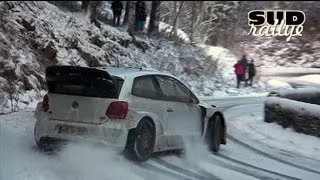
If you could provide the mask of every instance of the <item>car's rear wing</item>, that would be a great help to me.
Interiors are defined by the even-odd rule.
[[[108,72],[101,70],[93,68],[74,66],[50,66],[46,68],[46,80],[48,85],[49,93],[64,94],[75,95],[79,96],[100,97],[114,98],[118,95],[117,84]]]

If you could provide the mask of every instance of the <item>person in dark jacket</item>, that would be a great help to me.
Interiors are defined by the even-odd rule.
[[[82,8],[81,6],[82,10],[84,10],[86,14],[88,10],[88,8],[90,1],[82,1]]]
[[[248,61],[246,57],[246,55],[243,55],[241,60],[240,60],[242,64],[246,66],[248,62]]]
[[[117,26],[121,26],[120,25],[121,14],[123,9],[123,5],[121,1],[113,1],[111,7],[111,8],[113,12],[113,25]]]
[[[136,4],[135,10],[136,26],[137,30],[142,31],[144,30],[145,23],[147,16],[146,10],[146,6],[144,1],[137,1]]]
[[[246,55],[243,55],[240,61],[240,63],[242,63],[243,64],[245,68],[245,72],[243,76],[243,79],[240,81],[245,81],[245,85],[246,87],[249,79],[248,71],[248,67],[247,65],[248,63],[248,59],[247,61]]]
[[[240,84],[240,83],[243,79],[245,74],[245,67],[243,63],[242,64],[241,60],[238,60],[236,64],[234,65],[236,77],[237,77],[237,86],[235,87],[239,88]]]
[[[254,60],[252,59],[247,65],[248,73],[248,77],[249,85],[252,86],[252,82],[254,77],[256,73],[256,69],[254,64]]]

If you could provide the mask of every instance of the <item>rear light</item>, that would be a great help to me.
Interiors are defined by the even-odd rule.
[[[109,106],[106,112],[106,116],[110,118],[123,119],[125,119],[127,115],[128,111],[128,102],[122,101],[114,101],[116,102],[112,102]]]
[[[42,109],[45,113],[46,112],[49,110],[49,99],[48,95],[45,95],[43,98],[42,105]]]

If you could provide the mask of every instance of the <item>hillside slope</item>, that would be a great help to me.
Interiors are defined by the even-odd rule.
[[[233,27],[233,31],[225,33],[230,33],[230,38],[231,36],[233,48],[230,46],[224,46],[233,50],[239,54],[246,53],[249,57],[255,59],[256,64],[262,67],[276,67],[274,66],[291,67],[320,68],[320,21],[319,19],[320,1],[301,1],[297,2],[289,1],[257,1],[259,2],[242,1],[240,7],[237,12],[237,23],[230,22],[229,26]],[[306,18],[303,27],[302,36],[292,37],[289,42],[285,41],[287,37],[274,36],[268,37],[265,36],[261,37],[256,37],[248,34],[250,30],[250,26],[248,24],[248,11],[262,9],[269,10],[298,10],[304,12]],[[228,43],[222,38],[220,44],[224,44]]]
[[[81,13],[62,12],[58,7],[46,2],[0,2],[0,83],[0,102],[3,107],[0,111],[4,113],[4,109],[16,109],[27,106],[32,102],[37,101],[42,97],[46,87],[44,77],[44,71],[47,66],[56,65],[105,66],[146,67],[168,72],[176,76],[201,96],[212,96],[214,91],[224,91],[234,85],[234,81],[232,65],[237,59],[226,49],[201,45],[194,45],[186,44],[176,45],[164,38],[150,38],[144,35],[132,36],[123,28],[117,28],[104,24],[99,28],[90,23],[87,17]],[[262,86],[239,91],[229,91],[233,93],[248,94],[248,92],[265,91]]]

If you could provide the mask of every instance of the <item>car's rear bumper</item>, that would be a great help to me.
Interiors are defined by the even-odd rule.
[[[56,120],[51,120],[48,115],[48,114],[44,112],[37,109],[35,113],[35,116],[37,120],[34,131],[34,137],[36,142],[39,142],[41,138],[50,138],[66,140],[75,141],[87,141],[100,143],[109,146],[115,147],[116,149],[123,150],[126,144],[128,133],[128,129],[124,128],[120,125],[116,126],[110,123],[106,123],[99,125],[72,122]]]

